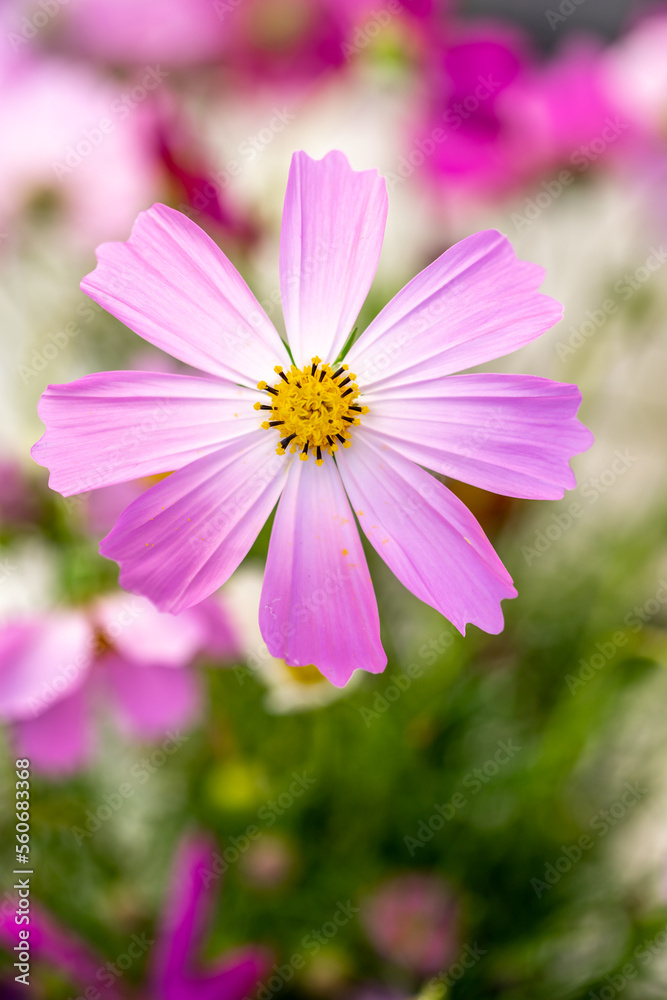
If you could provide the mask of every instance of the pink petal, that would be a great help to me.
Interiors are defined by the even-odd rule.
[[[193,222],[184,215],[160,204],[138,215],[129,240],[125,243],[106,243],[97,248],[98,267],[81,282],[82,290],[146,340],[188,364],[217,376],[254,387],[258,380],[270,378],[275,364],[290,365],[285,347],[267,316],[237,271],[213,241]]]
[[[335,464],[328,456],[320,468],[311,460],[294,462],[273,525],[260,604],[260,628],[270,653],[294,666],[315,665],[335,686],[344,687],[355,668],[377,673],[385,669],[386,659],[380,640],[378,611],[372,584],[356,525]]]
[[[175,863],[170,886],[163,908],[163,917],[157,944],[151,957],[153,992],[163,1000],[230,1000],[242,1000],[255,994],[261,976],[268,970],[266,954],[259,948],[251,947],[227,955],[206,972],[198,973],[196,960],[219,884],[214,866],[217,856],[215,843],[203,836],[191,835],[182,841]]]
[[[511,579],[476,520],[463,504],[440,482],[387,446],[380,448],[360,428],[356,431],[351,448],[337,453],[337,462],[345,488],[366,536],[400,581],[417,597],[440,612],[464,634],[467,621],[493,634],[502,631],[503,621],[500,600],[517,596]]]
[[[70,384],[49,386],[40,400],[39,413],[46,426],[46,433],[32,449],[33,459],[51,470],[49,486],[66,496],[139,478],[173,471],[219,448],[221,444],[257,429],[260,421],[252,406],[258,397],[258,392],[216,380],[171,374],[120,371],[89,375]]]
[[[210,916],[215,892],[218,886],[218,878],[212,870],[215,859],[216,845],[210,838],[202,835],[190,835],[182,840],[175,859],[167,895],[162,908],[162,924],[153,957],[155,992],[160,995],[168,979],[182,976],[194,950],[201,944],[205,922]]]
[[[86,677],[93,656],[93,639],[90,625],[81,612],[52,612],[39,619],[7,626],[0,633],[0,717],[7,721],[32,718],[81,685]]]
[[[364,428],[378,444],[386,443],[409,459],[445,475],[500,494],[529,498],[556,499],[577,484],[568,463],[572,456],[587,449],[592,442],[592,435],[576,418],[582,395],[576,386],[525,375],[474,374],[454,376],[416,383],[363,396],[371,411],[363,419]]]
[[[84,685],[55,703],[38,716],[17,722],[14,727],[14,746],[18,756],[30,759],[36,770],[53,775],[70,773],[84,766],[92,753],[92,735],[89,716],[88,683]]]
[[[64,972],[76,982],[80,984],[92,984],[100,981],[97,973],[106,966],[104,960],[71,932],[61,929],[52,917],[34,901],[31,901],[29,930],[30,951],[34,959],[48,962],[56,968]],[[0,908],[0,941],[12,948],[20,942],[19,931],[25,929],[25,925],[16,925],[14,918],[16,906],[5,905]],[[105,1000],[119,1000],[124,996],[113,986],[105,986]]]
[[[335,361],[350,334],[373,281],[382,245],[388,205],[385,181],[373,170],[359,172],[352,170],[343,153],[333,151],[317,162],[299,151],[292,158],[284,208],[280,246],[280,278],[282,303],[289,343],[297,366],[303,366],[316,354],[329,363]]]
[[[513,351],[536,338],[561,318],[562,308],[556,301],[536,292],[545,275],[542,267],[517,260],[510,242],[494,229],[467,237],[449,249],[405,286],[384,308],[349,352],[346,360],[358,376],[358,384],[373,388],[402,386],[421,379],[431,379],[477,365]]]
[[[147,491],[127,508],[112,531],[101,543],[100,553],[120,563],[120,583],[125,589],[145,595],[161,610],[176,613],[204,599],[224,583],[246,555],[282,491],[290,459],[275,455],[275,438],[259,429],[241,443],[234,442],[176,472]]]
[[[160,612],[147,598],[120,592],[101,599],[96,604],[95,615],[101,629],[120,657],[138,666],[157,666],[169,668],[179,668],[189,665],[205,644],[209,634],[207,626],[194,608],[176,615]]]
[[[139,665],[126,660],[122,657],[110,653],[105,656],[102,664],[110,690],[118,706],[117,714],[122,728],[132,737],[149,740],[162,736],[172,728],[186,728],[196,720],[200,707],[199,683],[194,671],[186,667],[178,667]]]
[[[268,975],[270,960],[267,950],[256,946],[250,946],[227,953],[223,959],[213,964],[209,972],[185,978],[179,993],[171,985],[165,994],[165,1000],[224,1000],[245,1000],[256,995],[260,990],[262,977]]]

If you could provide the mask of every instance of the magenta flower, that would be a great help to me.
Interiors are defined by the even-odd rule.
[[[515,121],[507,102],[514,86],[527,72],[531,59],[528,47],[521,33],[503,24],[483,23],[456,27],[443,40],[436,34],[427,74],[430,114],[413,157],[426,162],[428,169],[446,183],[444,194],[459,200],[463,191],[474,196],[501,194],[534,169],[533,147],[526,143],[527,129],[524,120]]]
[[[139,963],[149,946],[148,979],[140,994],[148,1000],[243,1000],[255,992],[268,969],[269,957],[265,950],[254,945],[239,949],[218,960],[204,972],[197,969],[196,956],[203,940],[206,921],[214,901],[215,881],[208,876],[215,845],[203,836],[190,836],[183,840],[176,858],[157,936],[154,943],[144,935],[132,935],[128,943],[127,954],[132,963]],[[128,968],[127,963],[118,967],[104,959],[68,930],[60,928],[51,916],[33,904],[31,908],[29,934],[31,960],[48,963],[62,971],[74,982],[111,1000],[128,1000],[136,994],[125,986],[123,970]],[[20,943],[14,917],[14,907],[6,902],[0,909],[0,944],[13,954],[15,946]]]
[[[444,182],[440,194],[455,207],[465,193],[473,198],[502,196],[566,166],[574,175],[596,162],[602,154],[621,146],[626,126],[618,117],[619,106],[611,99],[604,81],[602,55],[594,44],[581,41],[566,43],[549,61],[537,62],[528,40],[522,33],[503,24],[483,23],[456,26],[444,39],[432,33],[432,53],[428,71],[429,117],[408,157],[411,168],[423,164]]]
[[[89,608],[57,611],[0,629],[0,720],[10,723],[17,756],[28,757],[35,768],[50,774],[68,773],[86,764],[93,747],[93,709],[98,701],[110,702],[121,728],[133,738],[152,739],[193,722],[200,705],[199,685],[194,671],[187,669],[198,654],[204,653],[224,659],[233,657],[239,647],[223,607],[214,597],[177,617],[158,612],[148,600],[119,593],[100,598]]]
[[[568,459],[591,444],[591,434],[575,420],[581,396],[576,387],[525,375],[450,374],[500,356],[532,341],[561,317],[560,305],[537,292],[544,270],[516,259],[508,240],[496,231],[477,233],[448,250],[399,292],[340,361],[378,264],[387,211],[386,185],[375,171],[354,172],[342,154],[334,151],[319,162],[295,153],[288,182],[280,247],[281,294],[291,353],[242,279],[214,243],[190,220],[161,204],[140,215],[128,242],[100,246],[97,269],[81,283],[89,295],[153,344],[209,374],[206,378],[139,372],[102,373],[45,391],[39,407],[47,432],[32,450],[34,458],[51,469],[50,486],[66,495],[146,475],[176,470],[129,505],[101,546],[102,554],[119,562],[121,586],[147,596],[163,611],[179,612],[208,596],[236,570],[278,500],[261,598],[260,625],[270,653],[295,666],[314,664],[336,685],[344,686],[356,667],[379,673],[385,667],[376,601],[354,516],[378,553],[406,587],[463,631],[468,621],[494,634],[503,628],[500,600],[517,596],[510,577],[473,516],[445,486],[420,466],[510,496],[556,499],[575,484]]]

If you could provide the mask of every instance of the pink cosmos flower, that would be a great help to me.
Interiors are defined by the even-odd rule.
[[[0,53],[0,131],[5,137],[21,135],[21,141],[5,141],[0,159],[0,231],[15,224],[21,214],[49,206],[56,219],[64,219],[63,234],[86,249],[104,233],[122,234],[140,209],[152,201],[159,179],[156,158],[147,141],[145,105],[134,106],[132,115],[123,101],[126,91],[88,69],[55,57],[41,58],[23,49],[12,55],[6,47]]]
[[[243,280],[214,243],[187,218],[160,204],[140,215],[128,242],[100,246],[97,267],[82,283],[83,290],[147,340],[209,374],[205,378],[138,372],[101,373],[46,390],[39,406],[47,431],[33,449],[34,458],[51,469],[50,486],[67,495],[145,475],[176,470],[131,504],[102,544],[101,553],[119,562],[121,586],[149,597],[162,611],[177,612],[196,604],[220,586],[240,564],[277,502],[260,607],[260,627],[271,654],[295,666],[314,664],[336,685],[343,686],[357,667],[379,673],[385,666],[376,601],[354,515],[372,545],[404,585],[463,631],[468,622],[495,634],[503,628],[500,600],[517,596],[510,577],[473,516],[445,486],[421,467],[511,496],[556,499],[576,484],[568,460],[591,444],[591,434],[575,420],[581,396],[576,387],[525,375],[450,374],[487,361],[532,341],[561,317],[560,305],[537,292],[544,270],[516,259],[508,240],[496,231],[479,232],[447,250],[394,297],[340,361],[378,264],[387,211],[386,183],[375,171],[353,172],[342,153],[331,152],[320,162],[296,152],[289,175],[280,246],[281,295],[291,354]]]
[[[209,877],[215,845],[202,835],[189,835],[181,843],[174,865],[155,944],[150,950],[148,978],[140,994],[150,1000],[242,1000],[253,995],[268,970],[269,955],[263,948],[253,945],[238,949],[217,960],[205,971],[198,971],[196,957],[203,940],[205,927],[214,900],[215,880]],[[81,986],[111,1000],[127,1000],[137,994],[124,985],[124,979],[110,971],[115,967],[68,930],[60,927],[49,914],[33,903],[31,907],[29,934],[31,961],[43,962],[56,967]],[[15,956],[14,948],[20,941],[14,918],[14,907],[6,902],[0,909],[0,943]],[[142,960],[146,938],[133,935],[128,942],[128,954],[133,961]]]
[[[0,719],[10,724],[17,755],[30,758],[35,768],[50,774],[67,773],[85,765],[93,749],[93,706],[98,699],[110,700],[121,728],[134,738],[154,739],[172,728],[191,724],[199,709],[199,687],[195,673],[187,668],[200,652],[224,659],[233,657],[239,647],[222,605],[214,597],[176,617],[158,612],[149,601],[119,593],[99,598],[90,608],[55,611],[41,617],[6,625],[0,632]]]

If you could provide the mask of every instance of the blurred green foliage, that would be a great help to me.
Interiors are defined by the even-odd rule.
[[[506,604],[507,625],[501,636],[457,636],[446,622],[407,594],[369,553],[381,605],[389,668],[326,708],[288,715],[266,714],[264,687],[248,668],[206,670],[207,719],[164,764],[134,783],[136,794],[78,846],[71,829],[85,830],[86,810],[95,811],[155,748],[132,746],[108,731],[94,770],[62,783],[35,781],[33,828],[36,897],[62,922],[113,960],[133,932],[154,930],[178,838],[192,826],[213,832],[228,863],[206,951],[211,957],[241,942],[258,941],[272,946],[278,963],[304,953],[313,967],[329,958],[330,993],[359,982],[385,983],[411,996],[425,984],[376,956],[356,916],[342,926],[330,945],[313,955],[303,942],[330,919],[340,903],[357,905],[388,876],[411,869],[441,874],[462,902],[460,939],[485,953],[450,990],[452,997],[527,1000],[588,997],[633,959],[633,950],[659,932],[667,914],[650,896],[624,879],[612,857],[625,829],[646,807],[652,780],[648,761],[623,759],[623,735],[636,703],[665,682],[653,655],[664,641],[664,608],[637,630],[625,617],[655,593],[658,582],[650,577],[652,555],[666,526],[658,518],[615,536],[606,535],[604,549],[577,524],[578,545],[565,536],[529,566],[521,553],[554,510],[567,509],[562,505],[510,503],[497,526],[495,542],[515,577],[520,597]],[[249,826],[278,836],[292,862],[281,884],[264,889],[247,877],[244,858]],[[82,542],[68,539],[66,587],[77,600],[107,579],[105,564]],[[550,885],[544,875],[574,848],[584,834],[593,845]],[[572,683],[599,645],[614,652],[584,683]],[[280,990],[283,997],[317,993],[307,969]],[[278,802],[298,774],[307,786],[284,809]],[[55,979],[45,995],[60,1000],[72,995],[71,987]],[[636,783],[641,791],[616,819],[627,783]],[[255,545],[253,557],[262,557],[269,531]],[[620,629],[628,638],[621,648],[609,643]],[[126,977],[141,981],[141,962]],[[1,832],[9,841],[11,828],[6,819]],[[496,756],[501,744],[512,751]]]

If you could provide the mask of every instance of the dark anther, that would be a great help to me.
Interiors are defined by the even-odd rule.
[[[349,376],[342,381],[342,382],[338,384],[340,388],[344,386],[349,382],[351,381]]]
[[[317,460],[320,461],[322,460],[321,446],[317,446]]]
[[[346,440],[342,435],[338,434],[336,434],[336,436],[341,443],[345,443],[345,439]]]
[[[289,384],[289,381],[287,377],[283,371],[279,372],[280,377],[288,384]]]
[[[319,381],[322,382],[326,374],[326,371],[323,369],[320,374]]]
[[[266,391],[274,395],[278,395],[278,392],[274,388],[267,386],[265,390]]]
[[[342,393],[341,398],[343,398],[354,391],[352,388],[348,388],[345,392]]]
[[[284,421],[280,420],[282,421],[270,421],[269,423],[269,427],[275,427],[284,424]]]
[[[334,380],[346,369],[343,367],[341,367],[331,376]]]
[[[307,454],[308,452],[308,442],[306,442],[302,450],[302,454]]]
[[[280,446],[284,449],[286,449],[287,445],[296,437],[296,433],[294,433],[287,437],[286,437],[280,441]]]
[[[341,418],[347,422],[354,423],[354,418],[348,417],[349,416],[344,416]]]
[[[362,413],[362,407],[355,405],[350,405],[349,408],[350,410]]]

